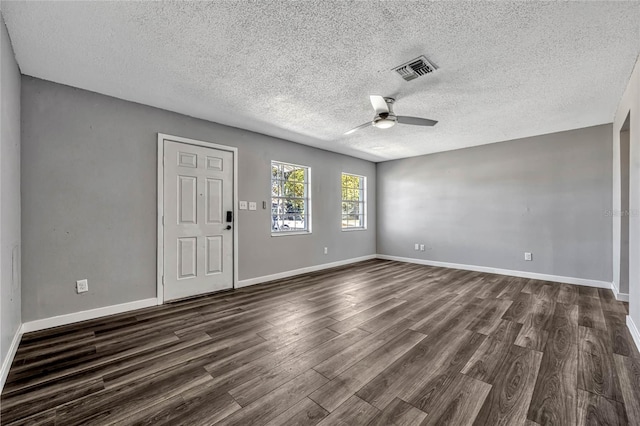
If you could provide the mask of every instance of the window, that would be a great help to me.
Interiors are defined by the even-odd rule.
[[[271,187],[272,191],[272,215],[271,226],[272,234],[283,234],[290,233],[311,232],[310,197],[310,167],[272,161]]]
[[[366,177],[346,173],[342,173],[341,185],[342,187],[342,230],[355,229],[366,229]]]

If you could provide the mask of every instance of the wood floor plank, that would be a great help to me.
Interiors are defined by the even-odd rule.
[[[420,424],[426,418],[427,414],[408,403],[396,397],[392,402],[387,405],[382,411],[380,415],[371,420],[367,426],[385,426],[389,425],[404,426],[408,426]]]
[[[501,318],[513,302],[509,300],[493,299],[486,299],[482,304],[481,310],[477,317],[472,320],[467,329],[481,334],[488,335],[501,324]]]
[[[611,289],[598,288],[599,300],[603,311],[610,311],[619,313],[625,315],[627,314],[627,310],[625,309],[624,305],[620,303],[616,299]]]
[[[446,304],[450,302],[458,296],[454,293],[443,293],[434,297],[430,297],[428,300],[424,300],[419,308],[412,312],[406,314],[405,317],[415,323],[424,319],[430,314],[437,309]]]
[[[339,333],[344,333],[377,316],[395,307],[406,304],[407,300],[393,299],[389,299],[364,311],[336,323],[328,327],[330,329]]]
[[[532,307],[525,320],[522,328],[514,344],[524,347],[539,351],[542,351],[546,344],[549,334],[547,329],[553,315],[555,306],[555,302],[538,298],[533,295],[532,300]]]
[[[572,285],[561,283],[557,283],[560,289],[556,301],[563,304],[578,305],[578,300],[579,292],[577,287]]]
[[[147,408],[132,414],[123,422],[121,424],[128,422],[128,424],[133,424],[137,426],[148,426],[165,425],[173,423],[175,424],[180,418],[186,414],[189,408],[184,402],[180,396],[173,396],[173,397],[161,400],[158,404],[152,405]]]
[[[95,393],[104,390],[104,381],[100,378],[89,381],[82,381],[81,383],[71,384],[64,387],[64,391],[59,391],[30,395],[26,398],[16,398],[2,401],[2,422],[9,423],[25,417],[29,417],[38,413]]]
[[[356,392],[399,358],[416,346],[425,336],[420,333],[410,330],[406,330],[397,337],[370,354],[336,377],[324,386],[312,394],[310,398],[316,402],[329,412],[333,412],[336,408],[345,402]]]
[[[143,363],[125,368],[121,368],[116,371],[103,375],[103,379],[106,387],[112,389],[137,380],[168,368],[188,363],[192,366],[203,366],[217,359],[222,359],[235,353],[263,342],[263,339],[258,336],[242,336],[222,340],[217,342],[213,340],[206,340],[198,344],[190,346],[181,350],[173,352],[157,359],[155,363]]]
[[[308,371],[283,385],[245,407],[235,412],[231,415],[219,422],[218,425],[225,425],[229,426],[234,425],[242,426],[249,425],[262,425],[266,424],[304,399],[311,393],[326,383],[329,380],[313,370]]]
[[[612,311],[603,311],[607,331],[606,333],[609,338],[614,353],[624,356],[640,359],[640,352],[635,344],[626,324],[626,314]]]
[[[376,403],[382,405],[395,394],[423,411],[429,412],[432,408],[437,396],[451,384],[468,361],[485,339],[485,335],[474,333],[450,351],[445,351],[433,357],[434,361],[421,369],[414,377],[398,380],[388,387],[384,393],[376,397]],[[449,354],[447,358],[443,357],[444,354]]]
[[[212,378],[203,368],[177,367],[148,378],[145,383],[138,383],[132,386],[124,388],[110,389],[90,395],[59,407],[56,412],[56,422],[65,425],[96,425],[125,420],[132,414],[156,404],[159,398],[170,398],[189,388],[204,384]]]
[[[531,426],[551,424],[632,423],[640,416],[640,355],[626,326],[627,304],[617,301],[610,290],[375,259],[242,288],[25,334],[17,350],[0,399],[1,424],[88,425],[92,424],[207,425],[216,424],[398,424],[507,424]]]
[[[391,340],[395,339],[400,334],[409,328],[412,323],[409,319],[400,319],[398,322],[386,324],[388,326],[366,337],[359,342],[349,347],[337,354],[327,359],[323,362],[313,367],[317,371],[331,380]]]
[[[430,336],[391,364],[380,374],[366,383],[358,392],[358,396],[375,406],[382,409],[395,398],[404,380],[415,380],[421,378],[420,373],[425,367],[437,363],[442,366],[447,362],[451,355],[464,346],[473,337],[474,333],[467,330],[454,330],[456,331],[446,335],[448,345],[443,344],[441,338]]]
[[[565,339],[549,339],[545,347],[527,418],[543,425],[550,424],[565,425],[576,424],[577,400],[577,374],[578,354],[577,345]]]
[[[499,368],[502,373],[493,380],[491,390],[476,419],[474,424],[478,426],[484,425],[507,426],[525,423],[529,406],[533,392],[542,358],[542,353],[517,346],[511,345],[507,355],[503,360]]]
[[[578,390],[578,426],[604,425],[613,426],[626,426],[629,424],[624,405],[620,403],[583,390]]]
[[[581,291],[579,298],[579,325],[593,328],[606,329],[606,326],[603,313],[601,307],[599,298],[597,297],[598,293],[596,288],[594,288],[596,297],[589,294],[584,294]]]
[[[437,317],[434,317],[434,321],[429,321],[420,325],[411,326],[411,329],[429,335],[444,335],[454,329],[466,329],[478,316],[483,308],[484,299],[473,298],[473,299],[454,305]]]
[[[366,337],[370,334],[360,329],[354,329],[332,339],[308,352],[257,377],[229,391],[232,396],[241,406],[245,406],[256,400],[274,389],[315,366],[332,356]]]
[[[491,389],[491,385],[482,382],[461,374],[459,374],[451,385],[446,388],[435,401],[433,408],[422,423],[424,425],[455,425],[464,426],[473,424]]]
[[[625,406],[628,418],[632,422],[637,422],[640,417],[640,360],[622,356],[615,354],[614,357],[615,366],[617,370],[619,378]]]
[[[318,423],[328,415],[329,413],[313,401],[307,397],[302,400],[275,418],[266,425],[269,426],[281,426],[314,425]]]
[[[522,292],[515,297],[511,306],[507,310],[502,317],[502,319],[519,323],[524,324],[527,318],[533,304],[532,301],[533,297],[531,294]]]
[[[599,297],[598,288],[594,287],[582,286],[575,286],[578,288],[579,296],[586,297],[594,298],[598,299]]]
[[[578,317],[579,311],[577,305],[571,305],[556,303],[551,320],[548,326],[549,335],[549,339],[560,342],[565,341],[574,344],[578,343],[579,334]]]
[[[504,287],[496,297],[496,298],[514,301],[517,299],[520,294],[526,283],[525,279],[514,277],[510,277],[506,276],[502,278],[504,279],[506,284]]]
[[[365,425],[373,418],[380,414],[378,410],[356,396],[353,395],[339,407],[317,425],[319,426],[342,425]]]
[[[99,378],[108,371],[115,371],[119,368],[139,362],[147,362],[158,357],[210,339],[207,335],[186,342],[182,342],[175,335],[152,340],[150,343],[134,346],[121,352],[117,351],[108,356],[101,356],[91,360],[58,369],[45,375],[40,375],[23,380],[7,383],[2,392],[8,395],[15,393],[22,393],[28,390],[37,391],[43,387],[56,386],[76,377],[81,376],[87,380]]]
[[[213,393],[209,387],[209,392],[199,392],[199,388],[192,388],[190,392],[188,391],[181,394],[183,404],[173,412],[169,412],[164,420],[161,422],[153,418],[147,417],[149,425],[155,425],[164,424],[168,426],[173,425],[177,423],[186,425],[207,424],[213,424],[229,416],[242,408],[228,393],[217,390]]]
[[[488,337],[480,346],[460,372],[466,375],[485,382],[492,385],[497,375],[505,372],[500,370],[503,360],[507,357],[509,350],[514,343],[520,331],[522,325],[514,322],[503,320],[501,328],[495,334]]]
[[[580,327],[580,339],[578,365],[578,388],[609,399],[623,402],[618,376],[609,342],[602,330],[585,327]]]
[[[50,410],[38,412],[38,413],[28,417],[23,417],[15,422],[7,423],[2,423],[8,426],[55,426],[56,412],[55,408]]]

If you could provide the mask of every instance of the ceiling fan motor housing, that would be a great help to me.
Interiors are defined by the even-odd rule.
[[[395,99],[386,97],[384,99],[387,104],[388,112],[382,112],[375,116],[372,123],[376,128],[386,129],[394,126],[397,122],[397,118],[392,108],[395,101]]]

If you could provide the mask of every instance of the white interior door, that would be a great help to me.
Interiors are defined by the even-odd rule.
[[[164,300],[173,300],[216,291],[233,287],[233,184],[233,152],[164,140]]]

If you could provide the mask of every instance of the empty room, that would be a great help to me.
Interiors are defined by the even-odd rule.
[[[0,425],[393,425],[560,426],[640,424],[640,1],[284,1],[0,1]]]

